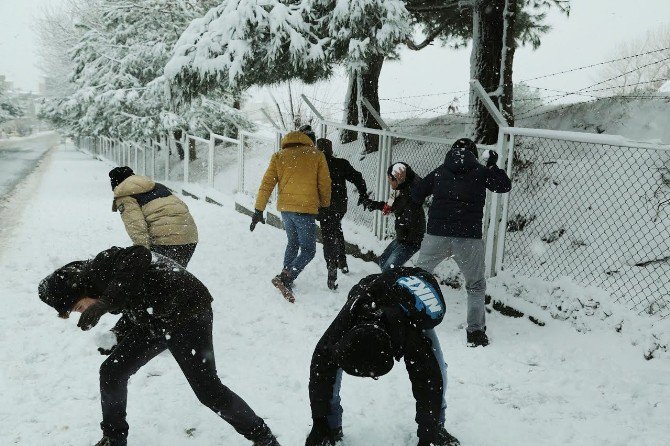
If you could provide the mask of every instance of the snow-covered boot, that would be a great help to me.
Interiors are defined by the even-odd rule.
[[[443,426],[441,426],[436,439],[433,443],[436,446],[460,446],[459,440],[448,432]]]
[[[477,330],[475,331],[467,332],[467,347],[476,347],[480,346],[484,347],[489,344],[489,340],[486,334],[485,330]]]
[[[99,442],[94,445],[97,446],[127,446],[127,440],[125,437],[113,439],[113,438],[107,436],[103,436],[103,437]]]
[[[338,286],[336,282],[337,278],[337,268],[328,268],[328,273],[327,282],[328,288],[332,290],[337,290]]]
[[[282,293],[283,297],[291,303],[295,303],[295,298],[292,291],[293,277],[287,269],[283,269],[281,273],[273,278],[271,282]]]
[[[264,424],[264,425],[257,429],[252,433],[253,442],[253,446],[280,446],[280,445],[268,426]]]
[[[342,258],[338,261],[338,266],[340,270],[341,270],[343,274],[348,274],[349,272],[349,270],[347,262],[346,257]]]

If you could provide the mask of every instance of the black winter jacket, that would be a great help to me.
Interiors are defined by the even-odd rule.
[[[408,165],[406,181],[399,185],[397,192],[398,193],[391,207],[391,211],[395,216],[395,224],[396,240],[404,244],[416,245],[420,245],[424,237],[426,230],[426,220],[423,208],[423,199],[419,202],[413,201],[411,195],[413,189],[419,182],[422,179],[412,171]],[[377,210],[382,210],[385,204],[383,201],[372,201],[370,207]]]
[[[327,208],[322,208],[321,212],[339,213],[343,215],[346,213],[348,200],[347,193],[347,181],[351,182],[357,189],[360,195],[367,195],[367,187],[362,174],[353,167],[348,160],[331,156],[326,156],[331,179],[331,205]]]
[[[387,327],[393,342],[396,360],[404,359],[411,383],[413,395],[416,401],[416,421],[418,425],[417,436],[431,442],[437,433],[442,396],[443,383],[440,366],[432,349],[431,341],[423,334],[421,327],[427,328],[440,322],[444,315],[444,301],[439,286],[432,275],[419,268],[401,267],[379,274],[370,275],[353,287],[344,306],[318,343],[313,354],[310,371],[309,394],[313,420],[330,416],[330,403],[336,381],[338,366],[332,359],[332,349],[345,333],[361,321],[376,318]],[[419,291],[409,292],[415,282],[420,284]],[[417,309],[422,307],[420,301],[424,303],[422,311]],[[426,294],[426,288],[431,290]]]
[[[433,200],[429,210],[428,217],[427,233],[432,235],[482,239],[482,221],[487,189],[497,193],[505,193],[511,191],[511,180],[504,171],[496,166],[488,168],[480,164],[472,153],[462,148],[456,148],[449,151],[443,164],[418,183],[412,190],[412,199],[416,202],[422,202],[428,195],[433,195]]]
[[[81,268],[80,284],[90,296],[104,300],[110,305],[110,313],[124,313],[134,324],[150,328],[173,327],[187,320],[211,306],[212,298],[207,288],[193,275],[174,261],[162,255],[150,252],[145,246],[133,246],[126,248],[113,247],[101,252],[93,259],[85,262]]]

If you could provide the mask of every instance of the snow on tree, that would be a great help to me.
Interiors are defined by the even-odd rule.
[[[276,0],[228,0],[211,9],[204,17],[192,21],[177,43],[174,55],[165,68],[165,75],[170,80],[172,93],[177,97],[186,99],[210,90],[215,85],[244,89],[254,85],[268,85],[291,79],[298,79],[308,83],[331,76],[334,65],[343,65],[349,73],[357,73],[366,67],[368,58],[377,54],[386,54],[410,34],[408,15],[403,2],[398,0],[303,0],[292,2],[283,2]]]
[[[2,123],[23,115],[23,111],[21,107],[14,96],[9,92],[4,83],[0,82],[0,124]]]
[[[238,125],[248,129],[252,125],[236,110],[232,109],[233,96],[220,88],[211,90],[210,102],[200,101],[180,108],[171,103],[166,92],[166,80],[162,75],[163,69],[180,34],[191,20],[202,15],[213,2],[190,0],[125,0],[119,1],[97,0],[73,25],[78,37],[68,50],[73,69],[71,76],[72,92],[43,107],[43,113],[66,122],[73,133],[93,135],[101,134],[126,139],[137,139],[153,137],[165,131],[175,131],[179,128],[206,134],[202,122],[206,119],[219,123],[218,130],[228,132]],[[197,123],[192,129],[189,123]]]

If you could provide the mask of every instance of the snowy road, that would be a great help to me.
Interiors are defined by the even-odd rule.
[[[546,318],[547,325],[541,328],[523,319],[512,319],[492,312],[487,321],[493,343],[485,349],[467,349],[464,337],[465,293],[444,287],[449,313],[437,330],[449,367],[447,427],[466,446],[660,446],[670,444],[670,362],[667,356],[645,362],[640,351],[612,330],[599,329],[596,324],[589,333],[578,333],[569,322]],[[28,181],[19,202],[28,201],[0,259],[0,298],[4,304],[0,317],[0,445],[85,446],[99,440],[98,368],[103,358],[97,354],[94,338],[114,323],[114,318],[106,315],[92,332],[83,333],[76,328],[76,316],[64,322],[38,300],[36,283],[55,268],[71,260],[88,257],[112,245],[129,244],[119,216],[111,212],[111,194],[107,174],[110,166],[78,152],[57,150]],[[348,289],[364,275],[378,270],[374,265],[350,259],[351,275],[340,281],[340,290],[334,294],[326,288],[322,252],[297,281],[297,304],[289,305],[268,282],[281,264],[285,234],[263,224],[252,234],[248,231],[249,219],[233,211],[233,201],[226,201],[223,208],[186,198],[200,229],[201,241],[189,267],[214,294],[214,338],[218,369],[223,382],[241,395],[272,426],[283,446],[301,446],[311,425],[307,389],[310,357],[317,340],[342,305]],[[131,446],[250,446],[196,400],[173,359],[164,353],[139,371],[130,381],[128,414]],[[344,377],[343,392],[345,446],[415,446],[414,401],[402,362],[379,381]]]
[[[38,162],[45,153],[59,141],[60,137],[54,133],[46,133],[31,137],[6,140],[0,140],[0,197],[3,197],[12,191],[14,187],[34,169]]]

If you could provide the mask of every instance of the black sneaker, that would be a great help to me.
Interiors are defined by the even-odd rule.
[[[467,332],[467,347],[476,347],[480,346],[484,347],[489,345],[489,340],[484,330],[479,330],[475,331]]]
[[[337,290],[338,286],[336,282],[337,278],[337,269],[335,268],[329,268],[328,271],[327,284],[328,288],[332,290]]]
[[[460,444],[459,440],[452,435],[442,426],[439,431],[437,436],[432,445],[439,446],[459,446]]]
[[[127,446],[127,440],[125,437],[121,438],[114,439],[110,437],[106,436],[103,436],[103,437],[99,442],[94,445],[97,446]]]
[[[254,430],[251,435],[251,438],[253,438],[253,446],[280,446],[276,438],[272,433],[270,429],[267,425],[263,424],[264,425]]]
[[[338,267],[342,272],[343,274],[347,274],[349,273],[349,269],[347,263],[346,258],[342,259],[341,258],[338,262]]]

